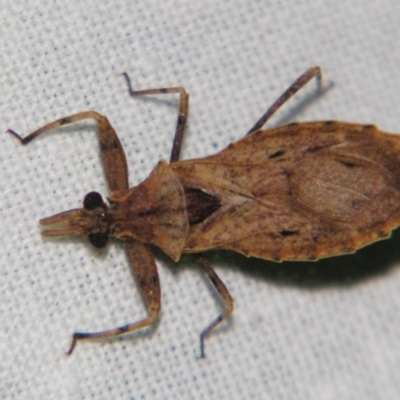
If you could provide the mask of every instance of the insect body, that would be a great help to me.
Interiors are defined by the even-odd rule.
[[[130,92],[134,95],[180,93],[179,115],[170,165],[161,160],[148,178],[136,187],[129,189],[127,165],[121,143],[106,117],[93,111],[85,112],[55,121],[34,132],[23,139],[13,131],[8,131],[25,144],[50,129],[87,118],[94,118],[98,129],[101,156],[110,192],[108,207],[98,193],[92,192],[86,195],[83,208],[69,211],[41,220],[44,236],[84,235],[97,247],[104,247],[110,235],[123,240],[128,260],[148,309],[149,316],[141,321],[108,331],[92,333],[75,333],[68,355],[72,352],[77,340],[110,337],[134,331],[152,324],[160,312],[160,285],[156,266],[148,244],[156,245],[177,262],[183,253],[199,253],[212,249],[230,249],[249,256],[278,261],[285,260],[312,260],[352,252],[376,240],[389,236],[391,231],[400,224],[400,137],[379,131],[372,125],[360,125],[334,121],[295,123],[268,130],[260,129],[278,108],[311,79],[316,77],[321,89],[321,72],[319,66],[310,69],[297,79],[262,117],[246,136],[215,155],[199,159],[178,161],[182,138],[188,110],[188,95],[182,87]],[[204,357],[204,337],[233,311],[233,300],[226,287],[203,257],[198,254],[197,259],[223,299],[226,310],[201,333],[201,353]]]

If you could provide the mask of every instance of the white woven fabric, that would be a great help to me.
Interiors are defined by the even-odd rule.
[[[279,265],[226,252],[211,253],[208,257],[236,300],[234,317],[206,340],[207,359],[199,360],[199,334],[221,310],[220,301],[190,256],[184,256],[178,266],[155,248],[162,287],[163,312],[152,329],[117,340],[79,343],[71,357],[65,356],[73,332],[106,330],[140,319],[146,314],[119,242],[114,242],[104,251],[93,250],[85,239],[42,240],[37,220],[68,209],[80,207],[84,195],[93,189],[107,195],[93,122],[63,128],[24,147],[4,132],[0,136],[0,222],[3,234],[0,247],[0,398],[30,399],[394,399],[400,398],[400,269],[399,232],[390,240],[372,246],[354,255],[313,263]],[[335,82],[335,88],[303,110],[295,107],[316,89],[313,82],[271,121],[272,125],[291,119],[301,120],[334,119],[378,124],[384,131],[400,131],[399,103],[400,99],[400,1],[369,0],[212,1],[86,0],[20,2],[3,0],[0,4],[0,132],[12,127],[23,136],[45,123],[83,110],[96,110],[108,116],[120,136],[128,158],[132,186],[144,179],[161,158],[168,159],[175,127],[177,95],[130,99],[121,73],[127,70],[136,89],[183,85],[191,95],[191,108],[182,157],[191,158],[212,154],[243,135],[287,86],[310,66],[321,65],[327,82]]]

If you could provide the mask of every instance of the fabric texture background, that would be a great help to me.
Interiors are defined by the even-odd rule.
[[[185,255],[178,265],[154,248],[161,281],[163,309],[158,322],[151,329],[116,340],[79,343],[71,357],[65,356],[73,331],[100,331],[144,318],[144,306],[128,268],[121,244],[115,240],[104,251],[93,250],[86,239],[42,240],[38,219],[80,206],[85,194],[93,189],[107,196],[93,121],[61,128],[24,147],[4,132],[0,136],[0,221],[2,232],[0,251],[0,399],[43,399],[394,399],[400,398],[400,268],[399,233],[352,255],[311,263],[276,263],[251,259],[229,252],[214,252],[206,255],[235,298],[235,313],[225,325],[210,335],[206,342],[207,359],[199,360],[199,334],[221,310],[221,303],[194,260]],[[0,131],[12,128],[23,136],[46,123],[84,110],[96,110],[107,116],[118,133],[128,157],[131,186],[143,180],[161,158],[168,160],[176,121],[177,95],[130,98],[121,73],[128,72],[136,89],[181,85],[190,93],[190,113],[182,154],[183,159],[213,154],[244,135],[273,101],[306,69],[317,64],[323,68],[325,84],[334,84],[333,88],[316,100],[314,81],[282,109],[267,126],[295,120],[338,120],[378,124],[383,131],[400,132],[399,102],[400,98],[400,2],[372,0],[209,1],[198,2],[139,0],[36,1],[26,2],[0,0]]]

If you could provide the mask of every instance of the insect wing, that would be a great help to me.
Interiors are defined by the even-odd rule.
[[[222,206],[198,225],[191,225],[184,252],[195,252],[216,248],[232,249],[249,256],[275,260],[309,260],[351,252],[381,237],[387,237],[399,223],[400,189],[396,179],[400,170],[399,138],[395,135],[386,134],[368,126],[335,122],[315,122],[293,124],[265,131],[259,131],[231,145],[216,155],[202,159],[183,161],[171,165],[184,187],[196,187],[218,198]]]

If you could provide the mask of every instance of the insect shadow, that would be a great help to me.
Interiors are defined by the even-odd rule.
[[[307,109],[333,89],[335,88],[335,82],[330,81],[319,91],[315,91],[310,93],[285,112],[280,113],[277,117],[275,122],[270,127],[278,127],[282,125],[287,124],[295,120],[300,115],[304,113]]]
[[[279,263],[253,258],[247,258],[232,252],[223,250],[210,253],[207,259],[223,268],[235,269],[246,275],[279,285],[301,287],[305,289],[319,289],[338,286],[349,287],[389,272],[400,264],[400,248],[398,244],[400,240],[400,228],[392,232],[390,239],[377,242],[358,250],[352,254],[346,254],[314,261],[283,261]]]

